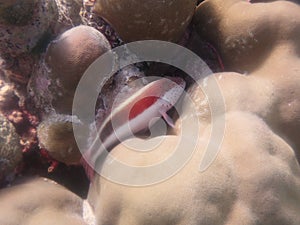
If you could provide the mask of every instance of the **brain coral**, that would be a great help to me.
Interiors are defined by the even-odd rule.
[[[100,56],[111,48],[109,43],[103,34],[93,28],[88,26],[81,25],[68,30],[62,34],[55,40],[49,44],[46,53],[45,60],[48,67],[51,71],[50,77],[51,83],[55,85],[58,81],[62,94],[52,102],[53,105],[58,113],[71,113],[72,102],[74,93],[78,83],[86,69]]]

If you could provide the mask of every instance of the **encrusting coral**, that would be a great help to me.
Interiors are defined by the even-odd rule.
[[[66,29],[80,23],[81,21],[79,14],[81,5],[77,2],[73,0],[16,0],[14,1],[6,1],[0,5],[0,10],[1,14],[0,19],[0,49],[1,55],[9,55],[15,57],[23,53],[30,53],[42,40],[44,38],[48,36],[56,35]]]
[[[39,54],[44,51],[44,49],[49,41],[54,37],[66,30],[74,26],[81,24],[82,20],[79,14],[82,5],[78,1],[72,0],[17,0],[13,1],[0,1],[0,55],[4,61],[1,66],[12,81],[13,80],[23,84],[27,83],[35,64],[39,59]]]
[[[0,131],[0,184],[6,180],[6,179],[10,179],[9,176],[13,175],[16,168],[20,163],[22,159],[22,148],[20,144],[20,138],[11,122],[8,121],[4,116],[0,114],[0,122],[1,126]]]
[[[7,1],[3,2],[0,9],[1,11],[1,19],[4,23],[8,24],[19,25],[24,25],[28,23],[32,17],[33,10],[34,8],[34,4],[37,0],[28,0],[24,1]]]
[[[23,53],[29,52],[36,46],[39,41],[48,30],[53,21],[58,19],[58,12],[57,7],[55,1],[43,0],[29,0],[23,1],[17,0],[1,7],[0,34],[1,32],[0,45],[0,49],[1,55],[9,55],[15,57]],[[47,16],[45,16],[45,12],[47,12]]]

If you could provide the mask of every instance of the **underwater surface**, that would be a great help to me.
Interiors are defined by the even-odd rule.
[[[174,225],[299,225],[300,221],[300,9],[299,1],[283,0],[92,0],[0,0],[0,225],[68,224],[73,225],[147,225],[151,224]]]

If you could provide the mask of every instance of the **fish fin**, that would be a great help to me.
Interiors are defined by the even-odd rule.
[[[175,125],[173,119],[164,111],[159,111],[159,112],[167,123],[167,124],[173,128],[175,128]]]

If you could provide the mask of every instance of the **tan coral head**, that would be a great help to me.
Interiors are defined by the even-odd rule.
[[[128,42],[133,41],[151,39],[169,41],[177,41],[181,38],[193,15],[197,0],[167,0],[163,1],[159,0],[97,0],[95,7],[95,12],[109,22],[124,41]]]

